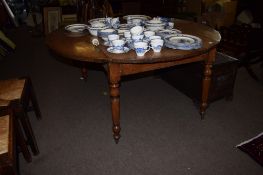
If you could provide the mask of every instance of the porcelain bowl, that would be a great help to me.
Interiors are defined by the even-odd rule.
[[[93,18],[95,19],[91,19],[88,21],[90,25],[92,25],[96,23],[102,23],[106,24],[106,18]]]
[[[149,20],[145,23],[152,24],[159,24],[163,23],[161,20],[157,19],[151,19],[153,20]]]
[[[101,28],[106,26],[106,24],[101,22],[93,22],[91,25],[92,27]]]
[[[113,29],[109,28],[108,29],[98,30],[98,36],[102,38],[104,41],[108,41],[108,35],[115,34],[117,34],[117,31]]]
[[[139,18],[134,18],[129,21],[129,22],[134,25],[136,26],[139,25],[139,26],[143,24],[144,20]]]
[[[154,31],[158,31],[164,29],[166,25],[167,24],[159,20],[150,20],[146,22],[145,25],[148,30]]]
[[[108,35],[112,34],[116,34],[117,33],[116,30],[109,28],[105,29],[103,29],[98,31],[98,36],[101,37],[108,37]]]
[[[96,36],[98,36],[98,31],[108,29],[109,27],[108,26],[102,27],[96,27],[88,26],[88,29],[91,35]]]
[[[146,24],[146,27],[148,30],[156,32],[156,31],[163,30],[165,27],[165,25],[150,25]]]

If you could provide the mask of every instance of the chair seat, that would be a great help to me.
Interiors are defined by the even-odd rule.
[[[25,85],[25,79],[12,79],[8,80],[1,80],[0,83],[0,99],[5,100],[11,101],[13,100],[20,99]]]
[[[8,152],[8,147],[9,149],[8,143],[9,145],[9,115],[4,115],[6,116],[1,116],[0,119],[0,155]]]
[[[22,125],[23,131],[16,131],[20,135],[16,137],[18,138],[21,150],[27,162],[31,162],[32,160],[30,153],[28,150],[27,145],[29,145],[34,155],[39,154],[39,150],[37,144],[33,131],[30,121],[27,114],[28,112],[33,111],[35,112],[37,118],[40,120],[41,116],[38,104],[35,95],[30,77],[25,77],[23,78],[17,78],[4,80],[0,80],[0,107],[5,108],[10,103],[11,108],[14,113],[14,120],[18,129],[20,130],[20,124]]]

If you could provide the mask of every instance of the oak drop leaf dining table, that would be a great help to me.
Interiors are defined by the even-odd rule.
[[[200,110],[201,118],[203,118],[208,104],[208,97],[212,71],[213,62],[215,61],[216,47],[221,38],[219,32],[207,26],[193,22],[182,20],[174,20],[175,28],[181,30],[183,34],[188,34],[196,36],[202,39],[202,46],[200,49],[190,50],[179,50],[166,48],[164,47],[160,53],[155,53],[151,50],[141,57],[137,56],[134,50],[130,50],[129,52],[121,54],[116,54],[107,52],[107,47],[101,44],[98,46],[94,46],[91,41],[92,39],[97,38],[88,34],[81,36],[70,36],[64,29],[60,29],[49,34],[46,38],[46,43],[49,49],[50,49],[57,54],[66,58],[91,63],[100,63],[104,66],[108,76],[110,96],[111,100],[111,107],[113,127],[112,126],[114,141],[118,143],[120,136],[120,90],[119,90],[121,78],[123,76],[161,69],[183,64],[191,63],[200,61],[204,62],[202,89],[202,94],[200,106]]]

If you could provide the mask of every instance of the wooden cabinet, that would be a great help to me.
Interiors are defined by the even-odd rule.
[[[203,76],[202,72],[203,68],[203,64],[200,62],[196,62],[198,63],[194,63],[175,67],[175,68],[165,70],[161,72],[161,76],[163,80],[164,80],[192,99],[195,103],[200,103],[202,84],[202,80]],[[238,65],[238,60],[221,53],[217,53],[216,60],[213,66],[212,71],[211,82],[208,100],[210,102],[226,97],[224,98],[228,99],[232,99],[233,95],[233,91]]]

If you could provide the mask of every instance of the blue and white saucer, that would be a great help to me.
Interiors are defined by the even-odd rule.
[[[175,34],[173,35],[169,35],[165,37],[164,36],[165,45],[166,47],[174,49],[187,50],[198,49],[202,47],[202,40],[198,37],[192,35],[182,34]]]
[[[117,50],[112,47],[108,47],[110,48],[107,48],[107,51],[111,53],[117,54],[126,53],[130,50],[128,47],[124,47],[124,50]]]
[[[66,31],[74,33],[83,33],[86,29],[87,31],[88,26],[85,24],[70,24],[72,25],[67,25],[65,28]]]
[[[162,37],[163,38],[169,35],[177,34],[181,34],[182,32],[180,30],[174,29],[165,29],[157,31],[156,35],[158,35]]]

